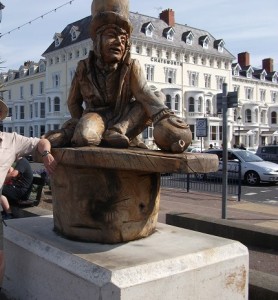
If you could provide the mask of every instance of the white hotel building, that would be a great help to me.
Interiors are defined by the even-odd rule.
[[[250,64],[249,52],[239,53],[237,59],[225,48],[224,40],[215,38],[207,31],[175,23],[174,10],[168,9],[160,14],[159,18],[150,17],[137,13],[130,13],[130,19],[133,25],[132,40],[132,57],[138,59],[145,70],[149,85],[162,91],[166,97],[166,104],[189,124],[193,135],[192,145],[207,148],[210,143],[220,147],[222,140],[222,113],[216,108],[216,95],[222,92],[222,83],[227,83],[228,91],[238,91],[239,107],[232,109],[228,109],[227,139],[229,148],[234,144],[244,143],[248,147],[256,147],[260,144],[274,143],[278,137],[278,89],[277,72],[273,71],[273,60],[269,58],[263,60],[261,69],[253,68]],[[44,58],[37,63],[31,62],[26,62],[17,70],[11,70],[0,74],[0,82],[5,85],[2,95],[9,108],[10,116],[3,121],[3,131],[14,131],[27,136],[40,136],[49,130],[59,128],[64,122],[70,118],[66,104],[70,86],[78,60],[86,58],[92,46],[89,31],[91,15],[66,26],[62,32],[54,34],[54,41],[42,55]],[[208,128],[208,135],[201,140],[196,135],[196,122],[197,118],[207,118]],[[152,132],[152,127],[142,134],[146,144],[153,147]]]

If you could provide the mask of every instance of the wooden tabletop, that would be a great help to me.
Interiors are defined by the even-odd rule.
[[[201,173],[205,173],[217,171],[218,167],[218,158],[215,154],[199,153],[191,153],[185,152],[178,154],[169,153],[158,150],[154,150],[135,148],[121,149],[98,147],[80,147],[76,148],[53,148],[52,153],[59,164],[81,167],[103,168],[117,170],[133,170],[145,172],[150,172],[163,173],[167,172],[172,173],[192,173],[196,172]]]

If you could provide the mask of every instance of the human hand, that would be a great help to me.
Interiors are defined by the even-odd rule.
[[[54,172],[57,165],[57,163],[55,159],[50,152],[48,155],[43,156],[43,162],[46,169],[49,174],[52,175]]]

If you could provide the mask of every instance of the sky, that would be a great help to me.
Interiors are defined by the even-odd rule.
[[[175,10],[175,22],[207,31],[217,39],[224,39],[225,47],[237,58],[237,53],[250,52],[250,63],[253,67],[261,68],[263,58],[274,58],[274,70],[278,71],[278,33],[277,0],[193,0],[129,0],[130,11],[154,17],[158,17],[161,11],[169,8]],[[0,0],[6,6],[2,11],[2,20],[0,24],[0,33],[4,36],[0,37],[0,51],[1,71],[6,72],[10,69],[18,69],[24,62],[29,60],[37,62],[42,58],[42,54],[53,41],[53,37],[56,32],[60,32],[70,23],[91,15],[91,0],[73,0],[70,5],[68,0],[50,0],[46,1],[30,0]],[[51,12],[54,8],[57,12]]]

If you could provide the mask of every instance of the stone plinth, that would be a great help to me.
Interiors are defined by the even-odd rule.
[[[216,155],[183,153],[179,154],[174,154],[157,151],[134,148],[135,149],[116,149],[96,147],[84,147],[80,148],[69,148],[53,149],[54,156],[59,164],[51,181],[53,200],[54,227],[57,232],[71,239],[107,243],[116,243],[138,239],[148,236],[154,232],[157,221],[160,196],[160,173],[168,172],[189,173],[195,172],[204,173],[217,170],[218,166],[218,159]]]
[[[53,232],[53,221],[51,216],[8,220],[7,225],[4,229],[4,241],[6,261],[6,270],[2,288],[13,299],[66,300],[140,300],[144,299],[149,300],[213,300],[217,299],[234,300],[248,299],[248,249],[239,242],[158,223],[155,232],[147,238],[120,244],[103,244],[78,242],[60,237]]]

